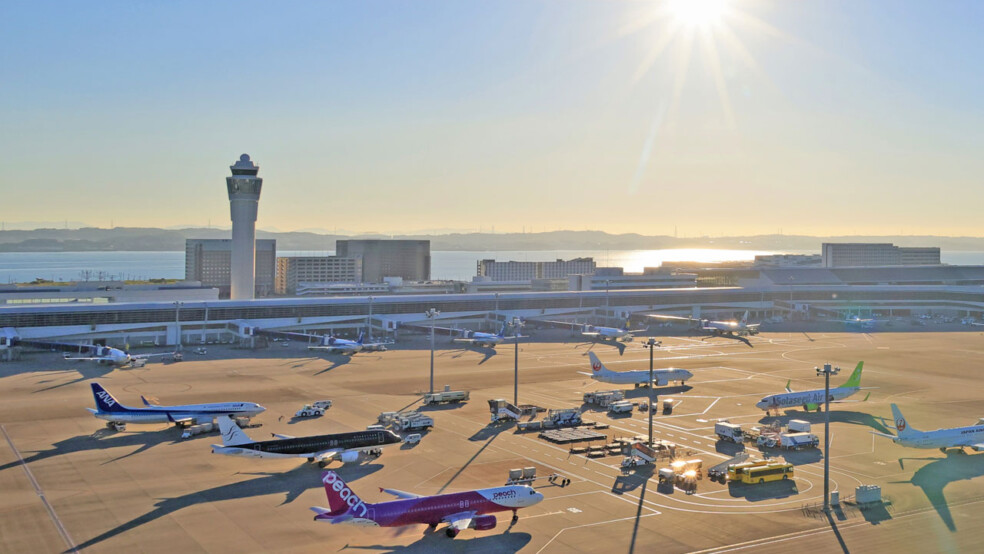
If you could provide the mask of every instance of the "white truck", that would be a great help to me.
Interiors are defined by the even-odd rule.
[[[449,385],[445,385],[445,391],[430,393],[423,394],[423,405],[449,403],[457,403],[469,400],[470,395],[468,391],[451,391]]]
[[[589,404],[595,404],[605,408],[613,403],[624,400],[624,392],[620,390],[610,390],[608,391],[597,391],[584,393],[583,398],[583,402]]]
[[[819,437],[810,433],[791,433],[783,432],[778,434],[763,434],[757,440],[757,445],[769,448],[778,448],[799,450],[805,448],[814,448],[819,446]]]
[[[394,422],[394,426],[397,430],[404,431],[410,431],[425,430],[433,427],[434,421],[431,417],[415,412],[409,412],[398,417]]]
[[[716,422],[714,427],[715,433],[719,438],[720,440],[733,442],[739,444],[743,443],[744,439],[744,433],[740,425],[731,423],[726,421],[724,422]]]
[[[609,413],[619,414],[626,413],[630,413],[633,411],[634,407],[631,401],[622,400],[622,401],[615,402],[609,405],[608,409]]]
[[[799,450],[805,448],[815,448],[819,446],[819,437],[810,433],[782,433],[779,437],[779,442],[778,446],[784,449],[792,449]]]

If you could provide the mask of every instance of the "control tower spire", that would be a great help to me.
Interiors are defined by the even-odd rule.
[[[242,154],[237,162],[230,167],[233,176],[226,178],[232,224],[231,275],[231,299],[253,299],[255,292],[255,225],[258,209],[258,203],[262,186],[262,178],[257,177],[259,167],[252,162],[248,154]]]

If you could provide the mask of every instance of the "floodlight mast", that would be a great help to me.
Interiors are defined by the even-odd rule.
[[[824,376],[825,380],[824,410],[825,414],[824,429],[824,494],[823,509],[824,513],[829,513],[830,509],[829,466],[830,430],[829,432],[830,422],[829,410],[830,398],[830,376],[840,373],[840,367],[833,367],[828,362],[821,368],[815,366],[816,376]]]

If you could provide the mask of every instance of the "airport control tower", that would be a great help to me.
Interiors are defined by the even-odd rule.
[[[248,154],[242,154],[237,162],[231,166],[232,176],[227,178],[227,184],[232,224],[231,276],[231,299],[253,299],[255,292],[255,225],[258,209],[258,203],[262,186],[262,178],[257,177],[259,167],[252,162]]]

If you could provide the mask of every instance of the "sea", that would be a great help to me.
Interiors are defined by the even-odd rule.
[[[184,252],[111,251],[106,252],[0,252],[0,283],[30,282],[38,278],[53,281],[104,280],[144,280],[154,278],[180,279],[184,277]],[[666,261],[696,261],[706,263],[751,260],[757,255],[776,254],[799,254],[812,253],[805,251],[774,251],[719,249],[660,249],[656,250],[564,250],[542,251],[432,251],[432,278],[469,281],[476,274],[477,262],[484,259],[494,259],[498,261],[551,261],[592,256],[600,267],[623,267],[626,272],[640,272],[646,267],[657,267]],[[953,251],[941,253],[942,263],[958,265],[984,265],[984,251]],[[333,251],[280,251],[277,256],[334,255]]]

